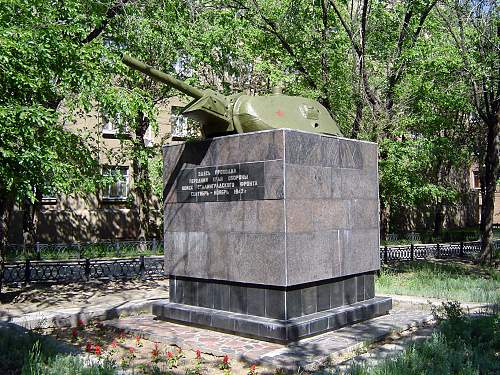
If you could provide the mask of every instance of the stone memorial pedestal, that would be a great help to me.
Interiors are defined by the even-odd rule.
[[[164,147],[165,247],[165,266],[170,279],[170,300],[153,304],[153,313],[159,318],[280,342],[288,342],[385,314],[391,309],[391,298],[374,296],[374,274],[380,267],[379,238],[377,146],[372,143],[285,129],[231,135],[213,139]]]

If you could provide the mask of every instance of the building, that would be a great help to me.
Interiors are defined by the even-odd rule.
[[[99,153],[98,157],[104,175],[119,174],[117,180],[109,184],[95,194],[59,196],[44,196],[37,226],[37,241],[44,243],[94,242],[98,240],[115,239],[137,239],[138,229],[138,214],[134,207],[132,162],[124,157],[118,135],[119,118],[110,119],[98,112],[93,112],[77,119],[71,128],[77,130],[86,130],[95,131],[98,136]],[[149,128],[145,140],[145,147],[161,147],[162,144],[180,139],[188,133],[187,118],[178,115],[183,104],[175,97],[159,106],[158,133],[155,137]],[[9,243],[23,243],[23,212],[17,208],[14,212],[9,230]],[[162,217],[160,197],[154,196],[150,206],[151,214],[150,221],[154,223],[156,236],[161,238]]]

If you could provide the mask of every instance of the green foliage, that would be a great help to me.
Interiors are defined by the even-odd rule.
[[[49,360],[43,358],[40,353],[38,342],[36,342],[29,354],[28,358],[23,366],[21,375],[113,375],[118,373],[115,365],[105,360],[103,362],[89,365],[80,357],[72,355],[63,355],[59,354]]]
[[[383,140],[380,144],[381,152],[386,154],[386,158],[382,159],[379,164],[380,168],[379,179],[381,186],[381,199],[386,199],[396,206],[413,205],[425,202],[432,202],[438,199],[445,199],[453,202],[457,197],[457,191],[453,189],[436,183],[432,178],[429,172],[438,155],[442,156],[438,151],[436,143],[428,139],[423,138],[421,139],[409,139],[402,141],[395,141],[388,139]]]
[[[366,15],[367,38],[361,42],[359,33],[362,17],[357,3],[334,1],[300,2],[288,0],[228,1],[194,1],[160,0],[125,2],[104,1],[88,2],[79,0],[57,1],[0,0],[0,195],[22,201],[26,198],[35,201],[35,193],[64,193],[93,190],[102,182],[96,161],[98,141],[90,134],[77,133],[73,124],[76,118],[93,109],[111,118],[119,118],[121,147],[104,158],[117,163],[134,160],[134,189],[148,196],[152,191],[161,197],[161,151],[159,145],[144,147],[144,131],[147,126],[157,134],[158,105],[177,92],[119,63],[124,51],[158,68],[204,88],[214,88],[227,94],[243,91],[266,94],[274,84],[284,84],[286,93],[317,99],[329,109],[345,135],[351,134],[357,108],[362,116],[358,138],[379,142],[381,155],[380,170],[380,198],[392,208],[441,203],[452,204],[460,198],[460,189],[452,177],[454,172],[469,165],[472,152],[483,145],[468,120],[473,107],[466,73],[480,78],[492,76],[498,60],[495,53],[484,55],[478,45],[478,31],[491,11],[482,4],[474,21],[467,19],[464,28],[466,60],[461,50],[454,47],[453,32],[457,35],[461,11],[471,4],[450,1],[435,3],[427,0],[394,2],[372,1]],[[352,52],[362,44],[364,77],[360,79],[360,57]],[[340,18],[354,31],[351,41]]]
[[[376,281],[376,288],[379,293],[395,294],[458,300],[465,302],[475,302],[500,303],[500,274],[497,270],[455,262],[439,263],[427,261],[416,261],[414,262],[404,262],[383,267],[379,276]]]
[[[91,136],[68,131],[72,126],[76,108],[90,109],[95,96],[109,79],[107,73],[112,61],[103,43],[85,42],[87,35],[100,21],[107,6],[106,2],[93,4],[77,1],[68,1],[53,3],[44,1],[8,0],[0,3],[0,125],[0,195],[14,197],[18,202],[26,199],[35,200],[35,191],[44,194],[88,190],[95,186],[94,176],[98,176],[95,150]]]
[[[91,176],[99,172],[99,167],[83,137],[67,131],[58,122],[58,115],[54,110],[45,108],[39,105],[23,106],[9,105],[0,108],[0,131],[2,164],[0,162],[0,177],[3,191],[13,192],[20,199],[27,197],[34,200],[35,187],[44,194],[49,194],[57,192],[70,192],[80,190],[89,190],[93,187],[92,182],[81,176]]]

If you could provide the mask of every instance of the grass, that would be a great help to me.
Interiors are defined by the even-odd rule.
[[[108,364],[97,364],[86,366],[85,362],[82,358],[72,354],[70,350],[62,345],[52,338],[38,335],[28,331],[24,331],[6,326],[0,326],[0,374],[5,375],[68,375],[72,374],[99,375],[115,374],[114,369]]]
[[[478,374],[498,374],[500,370],[500,362],[498,356],[500,349],[500,315],[473,317],[464,314],[458,303],[446,303],[434,313],[439,323],[436,330],[428,340],[411,345],[400,354],[383,360],[371,367],[364,365],[355,364],[345,372],[352,375],[421,375],[444,374],[469,375]],[[331,374],[338,373],[334,371],[326,371]]]
[[[380,275],[376,281],[376,290],[378,294],[385,294],[408,295],[438,298],[465,302],[500,303],[500,272],[492,268],[481,267],[468,262],[456,260],[447,260],[442,262],[436,261],[421,261],[393,263],[382,267]]]

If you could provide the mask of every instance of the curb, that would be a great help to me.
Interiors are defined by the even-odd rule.
[[[429,297],[423,297],[407,295],[385,295],[388,297],[392,298],[393,301],[398,302],[406,303],[414,305],[427,305],[438,306],[446,302],[457,301],[452,299],[444,299]],[[479,309],[483,309],[494,308],[495,304],[490,303],[478,302],[463,302],[459,301],[462,308],[472,310]]]
[[[376,335],[371,339],[359,342],[355,344],[330,354],[322,357],[315,361],[308,364],[304,364],[302,368],[306,371],[318,371],[329,359],[332,354],[339,355],[339,356],[354,352],[355,351],[366,346],[383,340],[393,334],[400,334],[408,330],[415,328],[421,328],[434,322],[434,319],[432,315],[429,315],[418,321],[410,323],[387,332]],[[340,365],[350,360],[347,359],[337,364]]]
[[[27,329],[62,327],[71,327],[76,326],[79,320],[86,322],[93,320],[101,321],[118,318],[124,315],[129,315],[137,313],[151,313],[152,309],[152,305],[157,299],[149,299],[145,300],[137,300],[125,302],[117,305],[99,305],[77,308],[73,308],[50,311],[34,312],[19,316],[9,317],[0,317],[1,322],[14,324]]]
[[[429,314],[415,321],[394,328],[385,332],[373,335],[370,339],[361,341],[339,350],[323,355],[318,355],[312,361],[304,360],[300,362],[294,362],[284,366],[283,363],[279,363],[280,367],[290,370],[294,370],[299,369],[308,372],[315,372],[319,370],[330,361],[332,355],[339,356],[349,353],[351,353],[369,344],[381,341],[395,333],[399,334],[410,329],[423,327],[434,322],[433,316]],[[259,362],[271,365],[277,365],[276,359],[280,356],[287,356],[287,349],[278,349],[280,351],[269,357],[269,353],[258,359]]]

